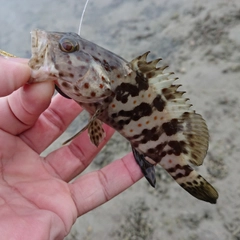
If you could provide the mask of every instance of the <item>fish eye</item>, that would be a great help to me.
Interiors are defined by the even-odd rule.
[[[64,37],[65,38],[60,39],[59,44],[60,49],[64,52],[70,53],[79,50],[79,45],[77,41]]]

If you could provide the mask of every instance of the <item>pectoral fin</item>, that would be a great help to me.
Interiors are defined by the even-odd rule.
[[[82,129],[72,137],[63,143],[63,145],[68,143],[71,141],[81,133],[87,129],[88,129],[88,132],[91,142],[97,147],[101,142],[105,136],[105,132],[103,128],[102,127],[102,122],[98,119],[97,118],[100,112],[100,110],[97,110],[94,115],[93,115],[89,121],[89,123]]]
[[[88,127],[88,131],[90,138],[91,142],[96,146],[98,146],[101,142],[105,136],[105,132],[103,128],[102,127],[102,122],[100,120],[96,119],[94,121],[90,122]]]
[[[134,157],[140,168],[146,179],[147,179],[151,186],[155,188],[156,180],[155,173],[155,169],[154,165],[153,165],[146,160],[144,155],[138,152],[136,149],[132,148],[133,153]]]

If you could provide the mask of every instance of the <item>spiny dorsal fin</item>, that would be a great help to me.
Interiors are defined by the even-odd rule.
[[[137,57],[130,62],[133,64],[135,63],[133,62],[142,62],[140,61],[145,62],[146,62],[147,57],[150,52],[151,51],[147,51],[147,52]]]
[[[158,67],[157,69],[156,65],[159,64],[157,63],[163,59],[159,58],[152,61],[147,62],[146,60],[148,55],[151,52],[149,51],[143,54],[144,55],[139,56],[131,61],[130,64],[131,68],[136,71],[138,71],[145,75],[151,72],[152,74],[151,78],[154,75],[163,74],[163,70],[169,66]]]

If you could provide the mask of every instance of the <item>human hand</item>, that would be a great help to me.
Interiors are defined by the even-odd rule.
[[[113,130],[105,124],[106,137],[97,149],[91,142],[86,131],[76,138],[69,145],[64,146],[45,157],[41,157],[40,153],[62,134],[70,123],[82,110],[78,104],[71,100],[66,99],[58,95],[51,100],[54,89],[53,82],[44,82],[30,85],[26,84],[30,76],[30,69],[24,59],[16,59],[6,60],[0,57],[0,177],[0,233],[1,239],[22,239],[26,240],[49,239],[62,239],[67,235],[75,221],[78,217],[104,203],[123,191],[141,178],[142,174],[131,153],[101,169],[84,175],[69,183],[73,179],[85,169],[113,134]]]

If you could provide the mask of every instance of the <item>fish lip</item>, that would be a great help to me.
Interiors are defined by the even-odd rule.
[[[34,29],[36,30],[31,31],[31,44],[32,56],[28,63],[31,69],[32,69],[31,74],[31,78],[29,82],[33,82],[37,81],[40,82],[48,80],[52,80],[55,81],[59,77],[59,73],[55,66],[54,62],[50,59],[54,56],[50,56],[50,48],[49,50],[50,45],[48,43],[48,32],[38,29]]]
[[[45,53],[48,47],[47,32],[42,30],[36,29],[30,32],[31,36],[32,52],[32,53],[34,56],[38,56]]]

